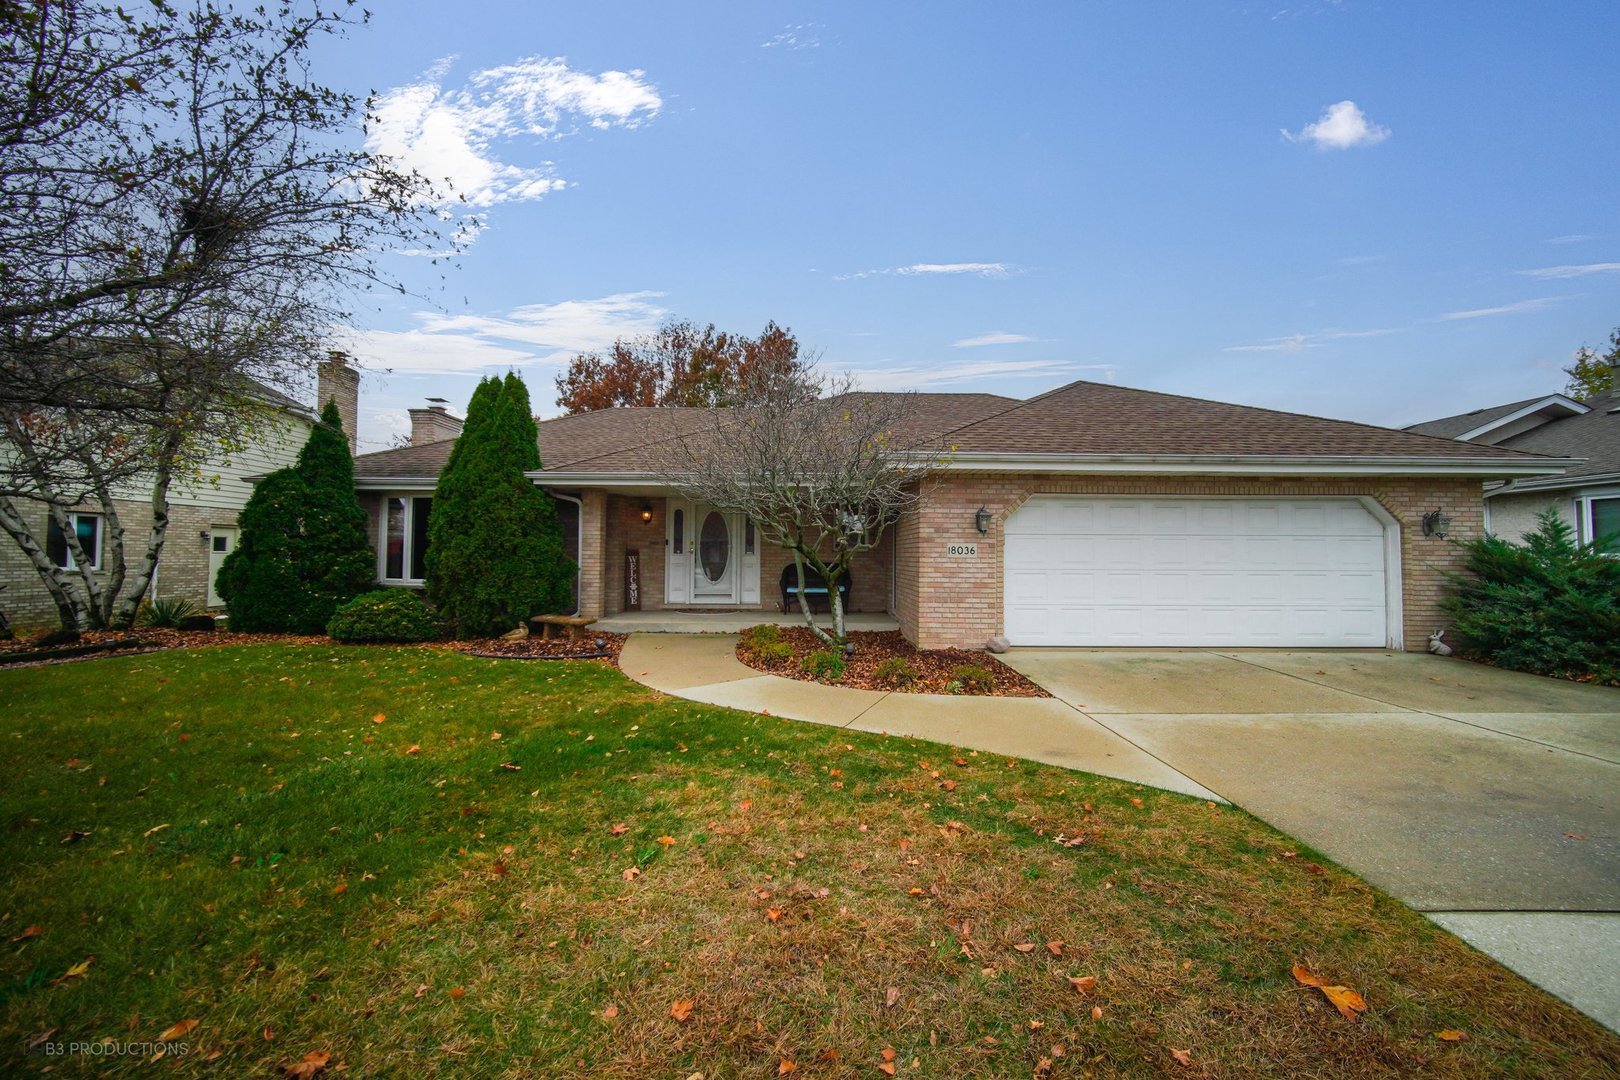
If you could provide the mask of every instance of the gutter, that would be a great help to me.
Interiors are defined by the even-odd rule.
[[[1541,479],[1515,480],[1485,492],[1486,499],[1498,496],[1548,491],[1590,486],[1620,483],[1620,472],[1599,473],[1559,476]]]
[[[1053,473],[1139,473],[1222,475],[1307,475],[1320,476],[1401,475],[1491,477],[1522,476],[1559,476],[1578,461],[1574,459],[1526,456],[1520,459],[1460,459],[1453,457],[1398,457],[1367,455],[1317,456],[1305,458],[1295,455],[1179,455],[1133,454],[1101,455],[957,454],[945,461],[944,468],[953,471]]]

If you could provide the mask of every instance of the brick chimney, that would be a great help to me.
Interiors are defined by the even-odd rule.
[[[445,398],[429,398],[430,406],[409,409],[411,424],[410,445],[417,446],[456,438],[462,432],[463,420],[448,413]]]
[[[357,453],[357,426],[359,374],[348,354],[331,349],[326,360],[317,364],[317,412],[323,410],[327,401],[335,401],[343,429],[348,439],[351,454]]]

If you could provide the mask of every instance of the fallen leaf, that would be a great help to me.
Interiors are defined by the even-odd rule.
[[[611,826],[609,830],[611,836],[620,836],[625,834],[628,830],[628,825],[622,823],[618,823]]]
[[[670,1011],[670,1015],[679,1022],[685,1022],[689,1020],[693,1011],[694,1005],[694,999],[680,999],[673,1002]]]
[[[1434,1033],[1435,1037],[1443,1041],[1452,1042],[1460,1042],[1468,1040],[1467,1034],[1463,1031],[1455,1029],[1450,1029]]]
[[[753,805],[752,800],[743,800],[738,803],[738,810],[745,812],[751,809]]]
[[[95,958],[92,956],[79,963],[72,966],[54,981],[58,984],[70,979],[85,977],[89,968]]]
[[[1045,1024],[1041,1021],[1036,1019],[1032,1019],[1027,1022],[1028,1029],[1032,1031],[1040,1030]]]
[[[622,873],[623,880],[632,881],[641,874],[641,870],[637,867],[633,866],[625,869]]]
[[[348,886],[346,883],[340,882],[332,889],[332,895],[339,895],[347,891]]]
[[[430,988],[427,984],[421,984],[416,990],[414,996],[417,999],[421,999],[427,992]],[[269,1036],[267,1033],[266,1037],[268,1040]]]
[[[42,927],[37,925],[30,925],[17,935],[9,939],[11,944],[15,944],[27,940],[41,936],[44,932]]]
[[[1190,1067],[1193,1063],[1190,1051],[1186,1050],[1172,1048],[1169,1053],[1179,1065]]]
[[[379,713],[372,716],[372,722],[375,724],[381,724],[385,722],[386,718],[385,714]]]
[[[768,921],[774,923],[779,921],[784,913],[782,908],[769,908],[766,912],[766,917]]]
[[[914,896],[914,897],[927,895],[924,889],[914,887],[908,890],[908,895]]]
[[[658,838],[656,842],[666,847],[674,845],[677,841],[671,836],[666,835]]]
[[[885,999],[885,1003],[887,1007],[894,1007],[898,1002],[901,996],[901,992],[898,987],[889,987],[886,992]]]
[[[490,739],[493,741],[497,741],[501,739],[503,735],[498,731],[496,731],[491,733]]]
[[[1303,966],[1297,964],[1292,967],[1292,974],[1296,981],[1308,986],[1319,987],[1327,985],[1328,981],[1316,975]]]
[[[1356,1020],[1359,1014],[1366,1011],[1367,1005],[1363,997],[1357,992],[1347,987],[1335,985],[1319,987],[1322,992],[1347,1020]]]
[[[272,1041],[275,1037],[275,1032],[269,1026],[265,1026],[262,1030],[262,1036],[265,1041]]]
[[[178,1022],[163,1031],[158,1037],[158,1042],[168,1042],[182,1038],[199,1025],[198,1019],[187,1019]]]
[[[1090,992],[1095,986],[1097,981],[1095,977],[1090,976],[1080,977],[1071,977],[1067,979],[1078,993],[1083,994]]]
[[[53,1028],[42,1032],[29,1041],[26,1047],[26,1052],[31,1054],[50,1039],[59,1029]]]
[[[1054,1044],[1051,1048],[1050,1053],[1053,1058],[1061,1057],[1065,1055],[1066,1049],[1064,1045],[1060,1043]]]
[[[1017,951],[1026,954],[1033,952],[1036,947],[1035,943],[1027,943],[1022,943],[1016,944],[1012,947]]]
[[[404,751],[408,755],[415,755],[420,753],[422,749],[420,745],[416,744],[412,744]]]
[[[509,771],[521,771],[521,766],[513,762],[508,761],[500,763],[499,768]]]
[[[881,1054],[883,1060],[887,1061],[891,1061],[895,1060],[896,1052],[893,1047],[886,1047]]]
[[[1142,799],[1133,797],[1130,801],[1133,806],[1139,809],[1145,807]]]
[[[282,1070],[287,1076],[297,1078],[301,1080],[307,1080],[325,1070],[330,1059],[330,1053],[323,1051],[309,1051],[302,1060],[296,1063],[282,1066]]]
[[[496,877],[504,877],[508,872],[507,864],[502,860],[498,860],[492,864],[491,871],[492,875]]]
[[[149,837],[160,831],[161,831],[170,827],[169,823],[164,823],[146,830],[143,834],[143,838]]]
[[[1589,838],[1584,834],[1572,832],[1564,832],[1564,837],[1569,839],[1583,841],[1587,840]]]
[[[601,1015],[605,1019],[615,1019],[619,1014],[619,1008],[614,1004],[609,1004],[603,1010]]]
[[[71,830],[59,843],[63,845],[70,845],[90,835],[90,831]]]
[[[783,1057],[779,1062],[778,1071],[778,1075],[785,1075],[796,1071],[796,1066],[794,1062]]]
[[[1094,1021],[1103,1019],[1103,1009],[1099,1006],[1094,1006],[1091,1011],[1091,1016]]]
[[[451,998],[459,1000],[465,996],[466,992],[463,987],[458,986],[450,989],[448,993]]]
[[[1046,943],[1046,949],[1053,957],[1062,957],[1064,942],[1054,940]]]
[[[896,1065],[891,1061],[884,1061],[877,1064],[876,1068],[881,1072],[889,1076],[896,1076]]]
[[[1053,1067],[1053,1060],[1048,1057],[1042,1057],[1035,1066],[1032,1073],[1033,1080],[1043,1080],[1051,1074]]]

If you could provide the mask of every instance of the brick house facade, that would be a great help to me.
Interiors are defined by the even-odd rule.
[[[1080,382],[1027,401],[980,394],[918,394],[907,437],[950,444],[943,469],[926,482],[919,504],[853,565],[851,611],[891,613],[908,639],[925,648],[983,648],[992,637],[1008,633],[1014,606],[1007,582],[1009,555],[1006,526],[1030,500],[1072,499],[1097,505],[1150,504],[1175,511],[1226,501],[1267,512],[1289,507],[1355,516],[1361,536],[1325,537],[1313,555],[1310,536],[1286,537],[1308,583],[1334,578],[1333,545],[1356,545],[1371,569],[1339,574],[1374,593],[1377,625],[1352,640],[1372,647],[1417,648],[1445,621],[1439,607],[1448,575],[1462,565],[1457,542],[1479,534],[1484,525],[1477,492],[1484,480],[1557,475],[1568,461],[1339,421]],[[542,468],[530,477],[576,513],[580,612],[603,618],[626,607],[626,554],[637,553],[640,610],[706,607],[684,591],[679,575],[692,574],[692,553],[673,550],[675,494],[659,479],[661,450],[701,409],[608,409],[539,423]],[[421,444],[356,459],[357,483],[372,509],[380,549],[386,542],[382,501],[403,491],[428,496],[452,443],[438,427]],[[747,581],[707,607],[777,611],[781,605],[778,579],[789,553],[759,542],[745,565]],[[1214,553],[1242,551],[1244,537],[1235,533],[1207,546]],[[1121,644],[1076,632],[1060,641],[1011,643]],[[1149,561],[1135,571],[1136,582],[1164,590]],[[1289,618],[1309,617],[1314,600],[1294,602]],[[1202,571],[1180,568],[1164,580],[1188,581]],[[1084,562],[1089,541],[1063,557]],[[1242,579],[1243,571],[1217,565],[1212,572]],[[1445,536],[1423,523],[1446,518]],[[734,525],[729,547],[738,550],[743,535]]]

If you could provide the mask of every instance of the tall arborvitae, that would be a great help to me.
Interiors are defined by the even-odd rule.
[[[525,384],[511,373],[503,380],[493,378],[482,381],[469,404],[466,423],[438,482],[430,522],[426,568],[428,593],[460,637],[483,637],[510,630],[533,615],[567,610],[571,604],[574,566],[566,557],[554,503],[523,473],[540,468],[536,429]]]
[[[232,628],[239,631],[321,633],[336,607],[367,589],[375,578],[375,557],[367,539],[365,514],[355,495],[352,460],[335,405],[329,401],[293,467],[274,472],[259,483],[239,517],[239,541],[220,569],[215,586],[228,607]]]

